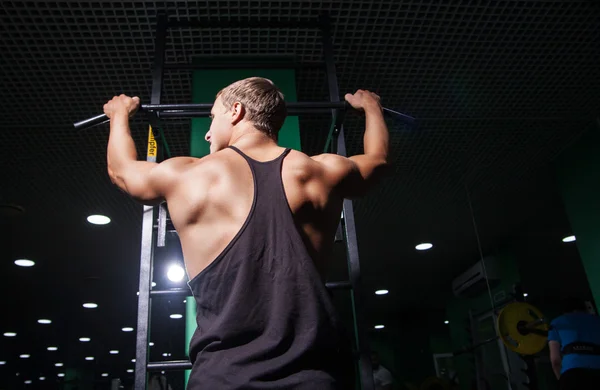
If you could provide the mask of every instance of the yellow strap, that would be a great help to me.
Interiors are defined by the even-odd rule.
[[[157,156],[157,144],[153,134],[152,128],[153,127],[149,126],[148,138],[147,149],[147,161],[151,161],[156,162]]]

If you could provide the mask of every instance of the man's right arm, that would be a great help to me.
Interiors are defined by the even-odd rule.
[[[355,109],[364,111],[365,115],[364,154],[352,156],[348,158],[333,154],[323,154],[312,158],[323,165],[326,179],[334,187],[338,188],[340,195],[345,198],[352,198],[364,195],[377,183],[388,167],[389,135],[378,96],[368,91],[358,90],[354,95],[348,94],[344,97]]]

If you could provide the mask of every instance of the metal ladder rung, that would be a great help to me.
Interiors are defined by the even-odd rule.
[[[350,281],[339,281],[337,282],[327,282],[326,284],[326,288],[330,290],[348,290],[352,289],[352,285]]]
[[[171,290],[151,290],[150,293],[150,297],[162,297],[183,296],[192,296],[192,292],[188,289],[173,289]]]
[[[147,364],[147,370],[149,371],[172,370],[170,371],[181,370],[187,370],[192,368],[192,363],[188,360],[175,360],[173,361],[155,362],[151,362]]]

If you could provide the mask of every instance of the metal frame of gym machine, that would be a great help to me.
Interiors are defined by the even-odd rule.
[[[157,27],[155,41],[155,54],[152,74],[153,78],[151,104],[160,104],[164,69],[201,69],[203,65],[173,64],[164,64],[166,33],[169,28],[224,28],[233,27],[250,28],[261,27],[273,29],[298,28],[321,29],[324,62],[319,65],[325,68],[331,103],[325,104],[328,113],[331,108],[333,129],[332,134],[336,139],[336,153],[346,157],[346,150],[343,125],[344,111],[334,107],[340,107],[339,90],[334,61],[330,22],[328,15],[324,15],[317,20],[305,22],[276,22],[264,20],[239,22],[231,21],[224,22],[207,20],[170,21],[166,15],[161,13],[157,17]],[[134,389],[139,390],[146,389],[148,371],[191,369],[191,363],[185,360],[175,361],[148,362],[151,297],[191,296],[189,289],[166,290],[151,290],[154,248],[154,206],[143,206],[143,213],[140,264],[140,269]],[[328,289],[350,289],[355,323],[354,335],[358,354],[358,368],[362,390],[373,390],[374,386],[370,356],[362,305],[360,267],[352,200],[345,199],[343,203],[343,217],[341,222],[346,244],[349,275],[349,281],[327,283]],[[165,246],[166,222],[166,208],[163,204],[158,207],[157,246]],[[323,102],[302,104],[297,113],[323,113]],[[190,111],[183,110],[170,113],[169,117],[190,117],[207,116],[209,112]],[[264,63],[251,63],[241,64],[237,63],[236,67],[256,68],[265,67]],[[152,128],[156,130],[158,117],[157,113],[150,113],[149,117]],[[292,68],[289,64],[274,65],[273,67]],[[146,161],[156,161],[156,157],[149,154]],[[182,108],[186,105],[178,105]]]

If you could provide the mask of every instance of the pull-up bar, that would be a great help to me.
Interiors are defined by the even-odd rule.
[[[165,113],[164,117],[200,117],[210,115],[210,111],[213,107],[213,103],[203,103],[199,104],[142,104],[139,110],[151,113],[156,113],[161,118],[161,113]],[[338,102],[290,102],[286,103],[288,115],[310,114],[327,113],[330,109],[346,110],[349,106],[348,102],[343,101]],[[73,124],[76,130],[83,130],[106,122],[110,119],[104,114],[96,116]]]
[[[199,104],[142,104],[139,110],[150,113],[155,113],[160,118],[184,118],[209,116],[213,105],[212,103],[203,103]],[[319,114],[328,113],[330,109],[346,110],[350,107],[348,103],[344,101],[338,102],[290,102],[286,103],[288,115],[315,114]],[[73,124],[76,130],[83,130],[110,121],[106,114],[102,114]],[[383,107],[384,110],[397,116],[406,123],[413,124],[416,120],[412,117],[387,108]]]

